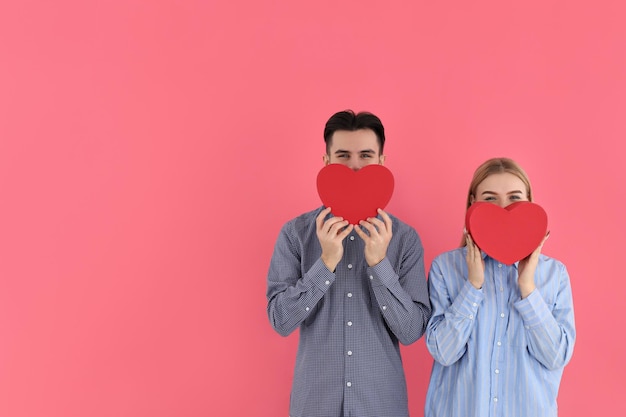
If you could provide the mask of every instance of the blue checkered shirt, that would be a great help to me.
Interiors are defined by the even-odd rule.
[[[353,231],[344,241],[344,254],[334,273],[330,272],[321,260],[321,248],[316,233],[315,218],[323,208],[319,208],[289,221],[280,232],[271,261],[267,281],[268,316],[273,328],[285,337],[299,327],[300,335],[291,395],[290,417],[408,417],[407,391],[399,344],[411,344],[424,334],[431,312],[423,260],[423,248],[419,237],[414,229],[392,216],[393,234],[385,259],[373,267],[368,267],[364,257],[364,241]]]
[[[557,260],[541,255],[535,273],[536,288],[527,298],[521,299],[518,283],[517,264],[507,266],[484,254],[485,268],[485,282],[479,291],[467,281],[466,247],[441,254],[433,261],[429,275],[429,283],[433,314],[428,326],[426,338],[428,348],[435,360],[426,400],[425,417],[557,417],[557,395],[563,369],[572,356],[576,336],[572,296],[568,273],[564,265]]]

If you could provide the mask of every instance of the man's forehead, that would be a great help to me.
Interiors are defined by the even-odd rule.
[[[354,131],[338,130],[333,135],[330,142],[330,151],[333,152],[343,151],[348,152],[369,152],[378,153],[380,149],[380,145],[376,133],[370,129],[362,129]]]

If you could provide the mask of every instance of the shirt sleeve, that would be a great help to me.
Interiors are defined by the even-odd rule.
[[[530,354],[548,369],[552,370],[561,368],[567,364],[571,358],[575,341],[575,327],[572,295],[569,277],[564,264],[558,263],[558,267],[548,269],[538,268],[540,273],[556,275],[547,282],[555,282],[558,287],[554,302],[549,305],[543,297],[539,288],[535,289],[529,296],[514,303],[515,307],[521,316],[523,321]]]
[[[431,308],[428,295],[428,289],[424,270],[423,249],[421,242],[416,232],[412,228],[403,245],[405,249],[400,253],[399,264],[395,271],[388,257],[375,266],[367,268],[367,274],[372,286],[376,301],[385,321],[393,333],[403,345],[408,345],[419,339],[424,333],[431,314]]]
[[[276,243],[270,265],[267,281],[267,297],[268,301],[267,310],[269,320],[273,328],[282,336],[286,336],[293,332],[314,310],[315,305],[319,302],[335,280],[335,274],[330,271],[319,258],[303,276],[301,269],[301,249],[297,242],[292,224],[288,223],[282,228]]]
[[[429,284],[430,296],[433,309],[433,314],[426,331],[426,345],[434,360],[445,366],[449,366],[457,361],[465,354],[469,338],[475,326],[478,309],[484,298],[483,291],[475,288],[466,280],[460,281],[453,276],[446,277],[451,285],[460,285],[459,291],[450,292],[446,284],[441,266],[437,259],[433,262],[429,275]],[[447,269],[454,269],[453,265],[448,265]]]

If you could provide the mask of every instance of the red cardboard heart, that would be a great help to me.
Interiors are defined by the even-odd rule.
[[[390,200],[393,192],[394,184],[394,179],[391,171],[381,165],[375,164],[366,166],[357,171],[351,169],[341,164],[329,164],[320,170],[317,177],[317,190],[323,204],[327,207],[331,207],[333,215],[342,217],[352,224],[357,224],[361,220],[376,216],[378,208],[384,209]]]
[[[503,263],[510,265],[530,255],[539,245],[545,236],[547,229],[547,214],[541,206],[530,202],[515,202],[504,208],[488,202],[475,202],[468,209],[466,215],[466,228],[477,246],[491,257]]]

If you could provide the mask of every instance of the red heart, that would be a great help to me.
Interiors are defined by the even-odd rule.
[[[505,208],[488,202],[476,202],[469,207],[466,214],[466,228],[479,248],[493,258],[503,263],[510,265],[530,255],[539,245],[545,236],[547,229],[547,214],[541,206],[533,203],[524,201],[511,204]]]
[[[341,164],[329,164],[320,170],[317,177],[317,190],[323,204],[327,207],[331,207],[333,215],[342,217],[352,224],[357,224],[361,220],[376,216],[378,208],[384,209],[391,198],[394,186],[394,179],[391,171],[381,165],[375,164],[366,166],[357,171],[351,169]]]

